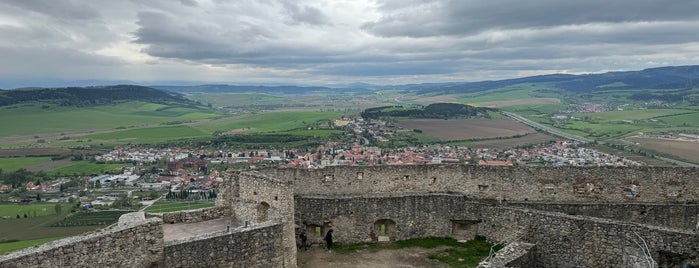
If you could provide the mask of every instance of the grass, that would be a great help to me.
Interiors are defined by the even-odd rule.
[[[51,227],[57,227],[80,226],[100,226],[109,225],[117,222],[120,216],[126,213],[133,212],[131,211],[94,211],[92,212],[78,212],[72,214],[60,221],[52,224]]]
[[[633,110],[613,111],[594,113],[583,113],[573,114],[572,116],[579,118],[582,117],[588,117],[595,121],[606,122],[610,122],[626,120],[645,120],[673,115],[681,114],[685,114],[692,111],[688,110],[676,109],[645,109],[643,110]]]
[[[51,170],[46,173],[52,176],[67,175],[94,175],[103,174],[109,172],[114,172],[119,170],[125,166],[124,164],[101,164],[93,163],[86,161],[78,161],[71,165]]]
[[[328,137],[332,135],[340,135],[344,133],[345,132],[341,130],[323,129],[318,129],[316,130],[295,130],[279,132],[275,133],[276,134],[286,134],[300,136],[322,137]]]
[[[341,117],[341,113],[331,112],[297,111],[292,112],[271,112],[256,114],[247,114],[243,115],[219,118],[214,120],[193,124],[192,126],[204,132],[211,133],[218,131],[243,130],[249,132],[268,132],[283,131],[295,129],[304,128],[308,125],[320,120],[333,120]]]
[[[213,207],[216,204],[213,202],[201,202],[197,203],[185,202],[158,201],[151,206],[146,209],[146,212],[153,213],[163,213],[179,211],[196,209]]]
[[[31,204],[27,205],[13,204],[6,204],[0,205],[0,217],[5,217],[16,218],[16,214],[22,216],[27,213],[30,217],[56,215],[56,211],[55,206],[57,205],[53,203],[51,204]],[[61,211],[66,210],[70,210],[66,204],[62,206]]]
[[[44,238],[40,239],[28,240],[0,243],[0,255],[30,247],[36,246],[60,239],[65,237],[53,237],[49,238]]]
[[[84,139],[101,140],[113,140],[117,141],[121,140],[136,143],[155,143],[178,139],[209,136],[209,134],[188,126],[181,125],[179,126],[174,126],[147,128],[131,129],[106,133],[94,134],[80,137]]]
[[[452,238],[442,237],[418,238],[398,241],[391,243],[370,243],[348,244],[347,245],[339,244],[333,248],[335,252],[344,254],[351,253],[361,250],[367,250],[374,251],[390,249],[400,249],[414,247],[429,248],[446,247],[446,249],[439,251],[428,256],[428,258],[438,260],[447,264],[451,267],[476,267],[480,261],[489,256],[490,250],[494,244],[486,240],[485,237],[479,236],[465,243],[461,243]],[[497,251],[503,247],[502,245],[495,245],[494,249]]]
[[[14,171],[22,168],[26,168],[33,165],[37,164],[51,161],[51,157],[13,157],[11,158],[0,158],[0,169],[4,171]]]
[[[210,110],[176,105],[171,106],[158,104],[139,102],[126,102],[117,104],[88,107],[63,107],[53,104],[48,104],[50,108],[42,108],[43,103],[37,103],[5,107],[0,108],[0,125],[13,127],[0,128],[0,137],[16,135],[34,135],[44,133],[53,133],[84,130],[107,129],[113,129],[117,127],[140,126],[151,126],[172,121],[210,118],[218,116]]]
[[[274,105],[285,104],[291,101],[291,99],[267,94],[249,93],[233,93],[211,94],[207,93],[205,94],[189,94],[188,97],[203,103],[209,103],[215,106],[231,106],[235,107],[257,105]]]

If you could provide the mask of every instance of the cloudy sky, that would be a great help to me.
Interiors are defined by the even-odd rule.
[[[326,0],[309,1],[291,0],[136,0],[130,1],[92,0],[1,0],[0,5],[0,88],[61,83],[82,80],[121,80],[149,83],[184,81],[192,82],[322,84],[362,82],[381,84],[398,84],[427,82],[488,80],[551,73],[584,73],[614,70],[636,70],[658,66],[699,64],[699,0],[596,0],[574,1],[548,0]]]

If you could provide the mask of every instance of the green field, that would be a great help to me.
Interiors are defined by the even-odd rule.
[[[341,114],[336,112],[295,111],[281,112],[271,112],[256,114],[247,114],[243,115],[219,118],[203,122],[197,122],[191,126],[205,132],[210,133],[217,131],[226,131],[237,130],[249,132],[263,132],[284,131],[294,129],[303,128],[310,124],[320,120],[333,120],[341,117]]]
[[[339,135],[344,133],[345,132],[341,130],[323,129],[319,129],[315,130],[296,130],[279,132],[276,134],[284,134],[300,136],[322,137],[328,137],[332,135]]]
[[[92,175],[103,174],[107,172],[117,172],[126,165],[122,164],[101,164],[93,163],[86,161],[76,161],[72,165],[51,170],[52,171],[46,172],[50,175],[56,175],[54,176],[63,175]]]
[[[51,157],[14,157],[10,158],[0,158],[0,170],[7,171],[12,171],[23,168],[26,168],[32,165],[51,161]]]
[[[156,143],[179,139],[210,136],[211,135],[188,126],[180,125],[182,126],[154,127],[156,128],[144,128],[124,130],[106,133],[94,134],[82,137],[80,138],[108,143],[109,142],[153,143]]]
[[[44,238],[40,239],[28,240],[12,242],[0,243],[0,255],[26,248],[36,246],[60,239],[65,237],[53,237],[51,238]]]
[[[217,115],[211,111],[197,108],[177,106],[170,106],[158,104],[139,102],[128,102],[119,104],[79,108],[73,107],[63,107],[49,104],[50,108],[42,108],[42,103],[36,103],[18,106],[0,107],[0,125],[9,126],[0,129],[0,136],[23,135],[33,135],[37,133],[52,133],[81,130],[112,129],[119,127],[154,125],[172,121],[182,121],[215,117]]]
[[[673,115],[690,113],[694,113],[696,112],[691,110],[675,109],[644,109],[642,110],[634,110],[614,111],[595,113],[584,113],[572,114],[572,116],[577,118],[588,117],[594,120],[604,122],[610,122],[626,120],[630,120],[634,121],[639,120],[645,120]]]
[[[146,212],[153,213],[162,213],[179,211],[196,209],[212,207],[216,204],[213,202],[178,202],[162,201],[158,201],[146,209]]]
[[[257,105],[275,105],[284,104],[290,102],[291,100],[287,98],[267,94],[247,93],[225,93],[221,94],[189,94],[188,97],[194,100],[204,103],[208,103],[218,107],[223,106],[230,106],[235,107]]]
[[[37,216],[48,216],[57,214],[56,209],[56,204],[52,203],[48,203],[44,204],[34,204],[28,205],[12,204],[8,204],[0,205],[0,217],[9,217],[13,220],[19,214],[21,218],[25,213],[32,217]],[[64,209],[68,210],[69,205],[62,205],[61,211]]]

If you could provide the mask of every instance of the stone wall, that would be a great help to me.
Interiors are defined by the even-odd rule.
[[[689,230],[695,230],[699,213],[699,204],[675,204],[625,203],[621,204],[605,203],[584,203],[582,204],[570,203],[514,202],[508,202],[508,205],[539,210],[565,213],[571,215],[582,215],[645,224]]]
[[[503,199],[515,201],[578,202],[616,202],[620,203],[655,202],[699,202],[699,168],[649,167],[498,167],[467,165],[416,165],[412,166],[331,167],[315,170],[297,169],[267,169],[259,171],[273,177],[293,182],[294,193],[301,196],[320,195],[353,195],[395,193],[456,192],[482,198]]]
[[[230,207],[236,219],[246,224],[254,224],[266,222],[272,220],[277,220],[281,222],[282,226],[282,233],[280,234],[284,251],[284,267],[296,267],[296,246],[294,216],[294,201],[291,182],[283,181],[274,179],[258,174],[247,172],[230,172],[226,177],[218,196],[217,201],[217,206]]]
[[[168,242],[165,246],[165,267],[240,267],[251,268],[284,267],[284,248],[282,244],[282,226],[279,222],[268,221],[264,223],[252,225],[246,228],[242,227],[233,229],[229,232],[214,233],[200,236],[190,239]]]
[[[149,213],[148,217],[149,216],[153,216],[162,218],[164,223],[172,224],[177,223],[193,223],[215,219],[223,217],[228,217],[232,215],[231,207],[225,206],[214,206],[216,207],[198,209],[165,213]]]
[[[48,243],[43,245],[0,256],[0,267],[19,267],[23,268],[32,267],[146,267],[160,266],[163,260],[163,240],[162,221],[156,218],[144,219],[137,221],[133,220],[141,217],[131,217],[128,221],[113,228],[86,235],[67,238]]]
[[[296,197],[296,217],[299,225],[319,227],[324,231],[333,227],[335,240],[339,243],[351,243],[376,241],[377,233],[376,223],[389,221],[394,224],[387,228],[385,235],[394,240],[432,236],[459,236],[459,229],[470,229],[490,239],[507,242],[520,241],[536,245],[526,260],[535,260],[535,267],[631,267],[642,260],[642,253],[634,241],[644,244],[635,234],[639,234],[646,241],[655,259],[662,265],[684,261],[699,262],[699,235],[693,231],[675,229],[562,213],[539,211],[471,201],[468,196],[452,194],[405,194],[401,195],[328,197],[318,196]]]
[[[498,236],[502,230],[518,226],[526,231],[520,239],[537,245],[533,251],[536,267],[642,267],[645,262],[642,251],[638,244],[643,245],[645,240],[652,255],[660,267],[678,267],[687,262],[699,263],[699,235],[692,231],[680,230],[583,216],[498,206],[483,206],[481,210],[483,221],[479,229],[480,233],[487,237]]]

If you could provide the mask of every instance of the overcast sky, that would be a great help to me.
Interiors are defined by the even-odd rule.
[[[0,88],[58,83],[77,80],[124,80],[146,83],[169,81],[244,83],[281,83],[315,85],[360,82],[380,84],[489,80],[552,73],[584,73],[617,70],[637,70],[658,66],[699,64],[699,0],[591,0],[577,1],[549,0],[327,0],[311,1],[289,0],[136,0],[130,1],[92,0],[0,0]]]

